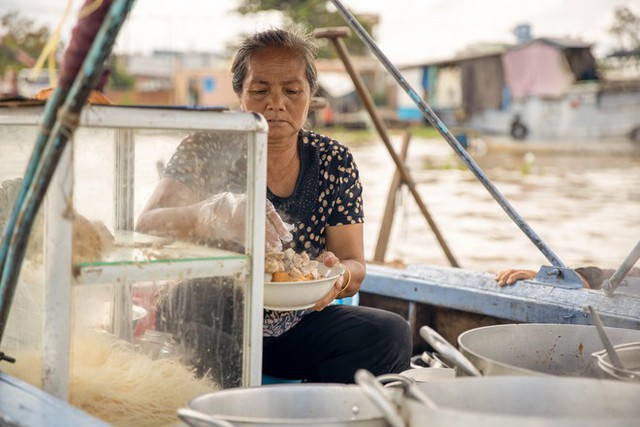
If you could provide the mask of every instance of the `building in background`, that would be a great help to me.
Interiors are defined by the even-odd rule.
[[[613,138],[628,138],[640,141],[640,81],[615,81],[602,76],[591,50],[592,44],[577,40],[542,37],[482,53],[461,55],[450,59],[406,66],[401,69],[410,84],[415,88],[422,90],[424,99],[448,127],[463,127],[487,134],[509,135],[518,140],[577,140]],[[403,93],[398,96],[397,116],[406,120],[418,120],[421,114],[413,102]]]
[[[196,104],[193,97],[189,98],[189,80],[185,83],[182,78],[190,73],[197,75],[201,74],[199,70],[208,69],[229,71],[226,57],[218,53],[200,52],[186,52],[157,50],[150,55],[140,55],[120,56],[116,58],[115,64],[134,79],[133,87],[124,89],[107,88],[106,93],[116,104],[163,105],[206,105],[207,95],[201,91],[211,86],[199,86],[200,81],[193,80],[192,89],[200,90]],[[183,83],[187,86],[180,87]]]

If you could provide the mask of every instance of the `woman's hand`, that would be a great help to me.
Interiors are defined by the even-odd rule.
[[[245,195],[228,192],[223,192],[212,196],[202,203],[198,216],[197,230],[199,237],[212,240],[229,240],[244,245],[246,229],[246,207],[247,201]],[[291,241],[293,237],[290,231],[291,226],[286,224],[281,218],[270,201],[266,200],[266,224],[265,228],[266,246],[267,251],[277,252],[282,250],[282,242]]]
[[[320,311],[333,302],[338,296],[347,280],[346,271],[345,273],[338,278],[329,292],[312,307],[312,310]],[[317,256],[316,261],[321,262],[328,267],[332,267],[340,263],[340,261],[331,251],[327,251]]]
[[[510,285],[514,283],[519,280],[531,280],[535,278],[537,274],[537,272],[530,270],[525,270],[509,269],[498,272],[495,277],[498,285],[502,287],[506,285]],[[591,287],[589,283],[585,277],[580,274],[581,273],[575,272],[579,276],[583,283],[583,288],[589,288]]]
[[[501,271],[496,274],[495,278],[497,282],[498,286],[502,287],[506,285],[510,285],[514,283],[519,280],[529,280],[534,279],[537,273],[535,271],[529,270],[508,269]]]
[[[283,248],[281,243],[287,243],[293,240],[293,236],[291,232],[293,228],[292,224],[285,223],[280,216],[271,202],[267,199],[266,204],[266,227],[265,231],[266,245],[266,252],[281,252]]]

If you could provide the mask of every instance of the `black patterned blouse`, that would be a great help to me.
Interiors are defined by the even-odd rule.
[[[329,138],[310,131],[300,130],[298,137],[298,149],[301,161],[300,172],[293,194],[286,198],[277,197],[267,188],[267,196],[285,222],[294,225],[292,242],[285,245],[284,249],[290,247],[299,253],[305,251],[314,259],[326,249],[326,228],[332,226],[360,223],[364,220],[362,193],[358,169],[348,148]],[[166,167],[164,176],[184,182],[203,200],[218,192],[225,191],[243,192],[246,173],[246,159],[242,144],[221,143],[220,135],[199,132],[184,139]],[[309,310],[282,312],[265,310],[263,336],[278,336],[295,325]],[[233,146],[238,147],[238,151],[228,149]]]

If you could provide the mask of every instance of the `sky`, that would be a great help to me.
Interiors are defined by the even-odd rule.
[[[380,15],[380,22],[373,35],[383,53],[392,61],[400,65],[435,59],[446,59],[472,43],[487,42],[511,43],[515,41],[513,30],[517,24],[530,23],[534,37],[571,37],[594,43],[595,56],[603,56],[614,48],[616,41],[607,31],[613,22],[615,7],[628,6],[636,15],[640,15],[640,1],[636,0],[341,0],[353,13],[376,13]],[[155,49],[162,49],[222,52],[227,43],[238,39],[238,35],[280,25],[282,21],[278,13],[267,13],[244,18],[234,12],[238,2],[234,0],[138,0],[118,37],[114,51],[118,53],[148,53]],[[62,18],[67,0],[1,0],[0,15],[14,9],[22,16],[54,29]],[[75,15],[84,1],[72,0],[72,11],[62,28],[62,39],[68,42],[75,20]]]

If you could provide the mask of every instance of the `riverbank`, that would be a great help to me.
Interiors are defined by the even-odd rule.
[[[487,134],[482,134],[474,131],[461,129],[449,129],[453,134],[466,136],[469,150],[471,154],[478,153],[483,153],[489,150],[520,153],[529,152],[545,152],[566,153],[579,156],[582,152],[595,152],[640,153],[640,143],[631,141],[627,138],[616,138],[601,140],[516,140],[508,136]],[[348,145],[361,144],[380,139],[378,133],[373,129],[352,130],[341,127],[330,127],[315,129],[319,133],[330,136],[335,139]],[[401,129],[388,129],[389,137],[394,138],[399,138],[406,132],[410,132],[412,138],[417,140],[428,139],[436,140],[448,146],[441,134],[434,127],[417,125]]]

